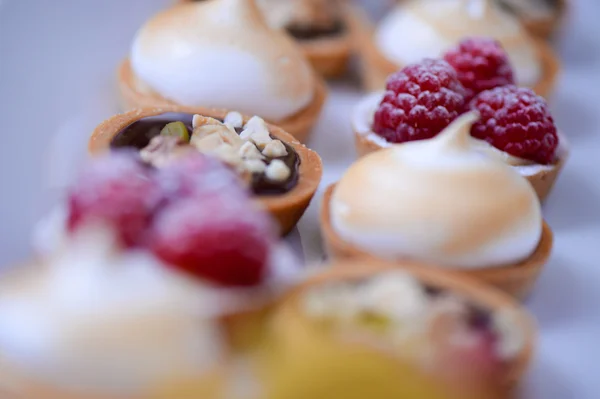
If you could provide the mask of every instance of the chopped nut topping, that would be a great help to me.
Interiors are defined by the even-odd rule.
[[[242,128],[243,126],[243,119],[242,115],[238,112],[230,112],[225,116],[224,121],[224,123],[230,125],[235,129],[236,128]]]
[[[264,120],[260,117],[254,116],[245,124],[244,131],[240,135],[241,139],[245,140],[249,140],[255,143],[258,148],[262,150],[268,143],[272,141],[272,138],[270,137],[269,130]]]
[[[262,154],[268,157],[275,158],[286,156],[288,154],[286,149],[283,143],[279,140],[273,140],[267,144],[263,150]]]
[[[180,137],[160,135],[151,139],[150,143],[140,151],[140,156],[143,161],[153,165],[156,167],[161,167],[183,156],[187,153],[194,150],[192,149],[194,148],[181,141]]]
[[[257,148],[252,142],[246,141],[241,147],[239,151],[240,156],[244,159],[248,159],[259,160],[263,159],[263,157],[261,153]]]
[[[223,124],[218,120],[213,118],[200,115],[196,114],[195,116],[194,114],[192,121],[192,126],[194,130],[198,127],[209,125],[216,125],[218,126]]]
[[[193,135],[190,144],[197,149],[200,153],[209,153],[215,150],[222,145],[226,143],[225,142],[220,134],[211,134],[205,136]]]
[[[243,165],[245,169],[249,172],[254,173],[264,173],[267,167],[267,166],[263,161],[255,159],[249,159],[245,161]]]
[[[291,172],[287,165],[283,161],[275,159],[267,167],[265,172],[265,176],[270,180],[279,182],[280,181],[285,181],[290,176]]]

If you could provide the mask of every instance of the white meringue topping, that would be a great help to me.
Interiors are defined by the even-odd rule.
[[[400,5],[383,20],[375,35],[376,44],[386,57],[400,65],[404,65],[418,62],[425,58],[439,57],[447,50],[458,44],[464,37],[481,36],[492,37],[500,41],[507,52],[515,73],[516,81],[522,85],[532,86],[538,82],[542,75],[542,68],[535,44],[513,14],[503,10],[490,0],[419,0]]]
[[[280,121],[300,111],[310,103],[314,95],[314,78],[310,66],[294,43],[283,33],[268,27],[253,0],[215,0],[203,2],[183,4],[159,13],[142,27],[137,34],[131,52],[131,64],[137,79],[165,98],[183,105],[236,109],[244,113],[261,116],[272,121]]]
[[[471,145],[470,128],[478,116],[469,112],[458,119],[435,138],[401,144],[367,155],[352,165],[335,188],[330,205],[332,226],[343,239],[370,253],[388,259],[409,258],[444,266],[466,268],[481,268],[505,265],[523,261],[535,251],[541,238],[542,220],[540,204],[533,189],[527,181],[503,162],[475,151]]]

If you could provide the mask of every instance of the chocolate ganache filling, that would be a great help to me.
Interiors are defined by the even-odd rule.
[[[313,26],[302,24],[294,24],[287,27],[286,30],[292,37],[300,41],[307,40],[314,40],[342,35],[345,31],[346,27],[343,21],[339,20],[328,26]]]
[[[191,135],[193,131],[192,122],[194,114],[184,113],[164,113],[154,116],[146,117],[132,123],[117,133],[111,142],[110,146],[112,149],[132,147],[140,150],[144,149],[150,142],[155,137],[160,135],[163,128],[168,124],[172,122],[182,122],[186,127]],[[299,176],[299,172],[300,158],[295,150],[288,143],[282,142],[285,147],[287,154],[281,157],[265,157],[264,161],[268,165],[275,160],[281,160],[289,169],[291,173],[288,178],[282,181],[277,181],[271,180],[263,173],[252,173],[251,188],[254,193],[258,195],[272,195],[285,194],[294,188],[298,182]],[[236,131],[239,135],[243,129],[236,127]],[[277,138],[271,135],[273,139]]]

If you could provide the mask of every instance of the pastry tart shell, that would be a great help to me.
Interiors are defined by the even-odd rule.
[[[289,145],[295,150],[299,157],[300,161],[298,168],[298,183],[289,191],[282,194],[257,196],[257,200],[263,207],[269,211],[279,224],[282,235],[289,233],[301,218],[312,199],[319,185],[322,175],[322,163],[318,154],[308,148],[280,127],[269,124],[268,128],[271,135]],[[170,106],[138,109],[114,116],[105,121],[94,130],[89,141],[89,151],[93,156],[110,150],[110,145],[114,137],[127,126],[143,118],[171,112],[198,114],[219,119],[223,119],[229,111],[216,109],[175,106]],[[249,116],[244,116],[244,121],[248,120]]]
[[[535,252],[527,259],[517,264],[471,270],[449,269],[453,275],[463,276],[477,280],[505,292],[518,299],[525,299],[531,292],[538,278],[549,258],[553,247],[553,234],[549,226],[544,221],[541,240]],[[340,259],[351,259],[362,258],[377,259],[377,255],[368,253],[343,239],[334,229],[331,223],[329,206],[335,185],[331,185],[326,190],[321,207],[320,222],[325,248],[328,255],[335,260]],[[400,259],[393,261],[380,259],[380,261],[389,263],[396,266],[406,263],[408,259]]]

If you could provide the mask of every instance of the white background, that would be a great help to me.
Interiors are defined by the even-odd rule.
[[[0,0],[0,266],[28,258],[31,227],[55,202],[83,156],[86,139],[95,125],[115,112],[115,66],[126,53],[136,28],[167,1],[158,0]],[[556,245],[553,257],[528,304],[540,324],[539,350],[532,372],[525,385],[524,395],[527,399],[600,398],[600,345],[600,138],[600,3],[596,0],[574,0],[569,23],[556,46],[564,61],[564,72],[552,103],[558,125],[570,139],[573,148],[570,160],[554,192],[545,207],[546,218],[556,232]],[[352,107],[361,95],[352,83],[338,82],[332,86],[333,92],[310,144],[323,156],[325,163],[325,184],[336,180],[354,157],[349,118]],[[307,258],[314,261],[321,256],[316,213],[319,203],[317,199],[299,226]]]

